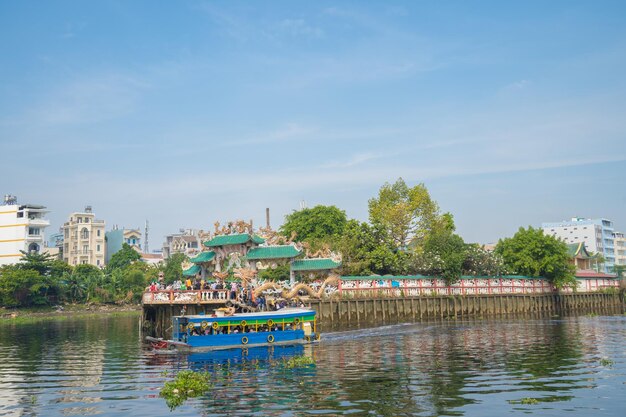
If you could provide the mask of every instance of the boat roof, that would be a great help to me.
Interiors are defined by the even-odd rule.
[[[248,313],[238,313],[228,316],[219,316],[215,317],[211,315],[195,315],[173,316],[173,318],[186,318],[192,320],[202,320],[215,321],[220,320],[247,319],[245,320],[255,319],[272,318],[291,317],[305,315],[315,314],[315,310],[306,308],[289,308],[287,307],[282,309],[274,311],[268,311]]]

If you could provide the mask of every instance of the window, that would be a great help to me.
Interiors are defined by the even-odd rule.
[[[97,231],[97,236],[100,237],[101,236],[101,232],[99,228]]]
[[[20,212],[17,213],[17,218],[23,218],[24,214],[21,210]]]
[[[87,217],[85,217],[85,223],[89,223],[89,218]]]
[[[89,232],[87,228],[83,228],[81,231],[81,239],[88,239],[89,237]]]
[[[97,252],[100,252],[100,245],[97,245],[97,250],[96,248]]]
[[[89,250],[89,246],[87,245],[83,245],[83,254],[88,254]]]
[[[100,264],[100,260],[99,259],[96,261],[96,265],[99,266]]]
[[[36,236],[40,235],[40,229],[38,228],[29,227],[28,232],[29,235],[33,235]]]
[[[77,221],[78,223],[82,223],[82,217],[77,217]]]

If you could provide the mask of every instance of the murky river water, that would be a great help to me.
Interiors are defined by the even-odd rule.
[[[0,325],[0,415],[17,416],[127,415],[138,416],[256,415],[261,416],[341,415],[418,416],[493,416],[534,414],[544,416],[626,416],[626,315],[534,319],[507,319],[456,321],[394,325],[368,330],[328,333],[318,346],[291,349],[279,348],[217,355],[155,356],[142,347],[136,317],[75,319],[13,326]],[[210,371],[214,386],[206,396],[193,399],[171,411],[159,394],[162,385],[180,371],[188,368]],[[275,366],[277,358],[308,354],[315,365],[293,369]]]

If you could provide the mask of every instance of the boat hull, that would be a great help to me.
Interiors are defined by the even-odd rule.
[[[156,350],[191,352],[199,352],[238,348],[262,347],[276,345],[295,345],[312,343],[320,338],[315,332],[315,314],[314,310],[298,309],[286,309],[280,312],[248,313],[238,314],[222,317],[198,315],[194,316],[173,316],[173,336],[170,340],[148,337],[147,339]]]

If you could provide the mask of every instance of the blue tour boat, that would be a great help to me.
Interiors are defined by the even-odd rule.
[[[215,315],[184,315],[172,317],[172,336],[170,340],[150,337],[146,338],[159,353],[175,351],[207,351],[220,349],[243,348],[276,345],[293,345],[313,342],[320,339],[316,326],[315,310],[303,308],[285,308],[277,311],[246,313],[237,313],[230,315],[219,316]]]

